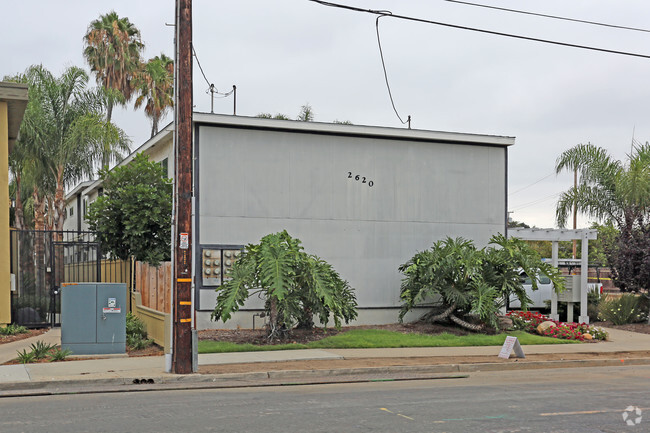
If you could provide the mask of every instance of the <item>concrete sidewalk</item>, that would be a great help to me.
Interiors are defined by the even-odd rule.
[[[0,365],[0,396],[66,392],[115,391],[157,389],[164,385],[173,387],[220,386],[261,386],[282,383],[282,379],[291,378],[293,384],[298,379],[304,379],[307,383],[317,377],[320,382],[342,381],[343,376],[355,377],[364,374],[395,377],[436,378],[445,375],[492,369],[551,368],[578,366],[620,365],[620,360],[616,359],[616,352],[637,352],[650,351],[650,335],[612,329],[608,329],[611,341],[597,343],[524,346],[523,350],[528,355],[541,354],[612,353],[611,359],[560,361],[530,361],[515,363],[496,363],[500,346],[469,347],[300,350],[211,354],[199,354],[199,365],[260,364],[249,373],[177,375],[165,372],[165,356],[137,357],[118,356],[64,362],[12,365]],[[389,358],[446,357],[457,359],[470,356],[494,357],[494,363],[468,364],[451,363],[442,365],[400,366],[367,368],[293,371],[264,368],[266,363],[279,363],[290,361]],[[0,345],[0,363],[16,358],[16,351],[30,348],[31,344],[39,340],[60,345],[60,329],[56,328],[38,337]],[[650,364],[650,358],[641,355],[631,361],[635,364]],[[134,384],[145,384],[147,388],[133,388]]]

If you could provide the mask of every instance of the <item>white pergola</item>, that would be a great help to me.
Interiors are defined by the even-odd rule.
[[[558,241],[566,241],[581,240],[581,267],[580,290],[580,310],[579,323],[589,323],[589,318],[587,313],[588,252],[588,241],[597,239],[597,230],[593,229],[564,229],[508,228],[508,237],[515,237],[523,240],[546,241],[552,241],[552,266],[558,267]],[[551,296],[551,312],[550,317],[555,320],[559,320],[559,316],[557,310],[557,304],[558,300],[557,293],[553,290]]]

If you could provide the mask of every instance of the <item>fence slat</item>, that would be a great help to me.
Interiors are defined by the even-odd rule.
[[[152,309],[156,309],[156,299],[157,295],[156,290],[157,285],[156,283],[157,277],[157,273],[154,268],[147,264],[149,279],[149,301],[147,306]]]

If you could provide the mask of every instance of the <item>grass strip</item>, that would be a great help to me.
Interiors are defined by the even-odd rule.
[[[307,349],[378,348],[423,347],[454,347],[477,346],[502,346],[507,336],[516,336],[522,345],[554,344],[566,344],[577,343],[576,341],[564,340],[530,334],[523,331],[518,331],[493,335],[475,334],[460,336],[444,333],[436,335],[416,334],[405,334],[393,331],[369,329],[359,329],[345,332],[305,344],[294,343],[271,345],[240,344],[207,340],[199,341],[198,353],[217,353]]]

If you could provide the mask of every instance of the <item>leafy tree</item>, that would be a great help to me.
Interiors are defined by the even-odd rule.
[[[508,228],[529,228],[531,227],[527,224],[523,222],[518,221],[511,219],[509,219],[508,224]]]
[[[300,112],[295,120],[307,122],[311,122],[314,121],[315,115],[313,108],[308,104],[304,104],[301,108]]]
[[[577,171],[580,176],[579,185],[561,194],[556,209],[556,221],[561,228],[565,225],[572,208],[576,207],[577,211],[613,227],[619,231],[615,244],[606,249],[609,263],[612,268],[616,284],[624,291],[638,291],[647,293],[650,288],[650,272],[645,272],[647,253],[646,245],[650,245],[650,165],[650,145],[635,146],[625,163],[611,157],[605,149],[589,144],[581,144],[562,153],[555,164],[558,173],[564,170]]]
[[[400,296],[403,303],[400,315],[400,321],[412,308],[427,305],[432,309],[419,319],[430,322],[450,321],[462,327],[478,332],[487,325],[497,328],[497,311],[504,306],[507,300],[514,294],[521,302],[522,308],[526,308],[530,301],[523,287],[520,272],[530,276],[545,274],[552,280],[557,290],[564,289],[564,283],[557,269],[541,261],[540,257],[524,241],[514,238],[507,239],[500,234],[491,238],[490,245],[497,246],[477,249],[471,241],[461,238],[453,239],[449,238],[435,243],[431,249],[419,253],[398,268],[405,276],[402,282]],[[537,289],[537,280],[533,278],[533,290]]]
[[[68,67],[59,78],[40,65],[29,68],[14,80],[29,84],[30,98],[21,127],[20,136],[11,160],[12,173],[16,182],[17,225],[25,228],[22,212],[22,183],[31,185],[36,229],[52,228],[62,230],[65,217],[64,189],[85,177],[92,175],[95,166],[107,148],[111,154],[118,158],[128,151],[130,141],[123,131],[110,122],[104,119],[100,97],[96,91],[87,89],[88,76],[81,68]]]
[[[217,305],[211,319],[227,321],[244,303],[252,294],[260,294],[266,300],[265,310],[269,318],[269,339],[286,337],[292,328],[296,325],[309,328],[313,326],[313,315],[317,316],[322,324],[327,325],[331,315],[337,328],[341,326],[341,319],[347,323],[357,317],[356,306],[356,298],[352,289],[327,262],[314,255],[305,253],[299,239],[292,238],[285,230],[262,238],[259,244],[249,244],[239,259],[234,264],[229,275],[231,279],[218,289]]]
[[[112,11],[91,22],[84,37],[84,56],[96,77],[97,83],[108,89],[115,89],[118,93],[111,93],[107,113],[107,120],[111,119],[113,106],[117,104],[122,105],[131,98],[134,89],[132,81],[140,67],[140,57],[144,46],[140,38],[140,32],[126,17],[120,18],[116,12]]]
[[[116,167],[110,172],[106,167],[99,172],[103,182],[104,194],[90,205],[86,218],[91,229],[97,231],[102,243],[112,254],[121,259],[126,259],[132,256],[137,260],[146,262],[156,266],[162,261],[170,260],[171,248],[172,182],[167,176],[160,164],[149,161],[147,155],[139,154],[128,164]]]
[[[268,119],[285,120],[291,120],[287,115],[280,113],[273,115],[269,113],[260,113],[255,117]]]
[[[295,120],[298,121],[309,122],[313,122],[315,118],[315,114],[311,105],[307,103],[301,107],[300,111]],[[259,113],[256,117],[260,118],[282,120],[293,120],[288,116],[281,113],[276,113],[274,116],[270,113]],[[339,124],[352,125],[352,123],[347,120],[343,121],[337,120],[332,123]]]
[[[160,119],[173,107],[173,84],[174,67],[173,60],[165,55],[162,54],[151,59],[145,64],[143,64],[141,69],[137,74],[135,80],[135,85],[138,96],[135,101],[135,108],[138,108],[144,104],[145,114],[152,120],[152,125],[151,138],[157,133]]]

